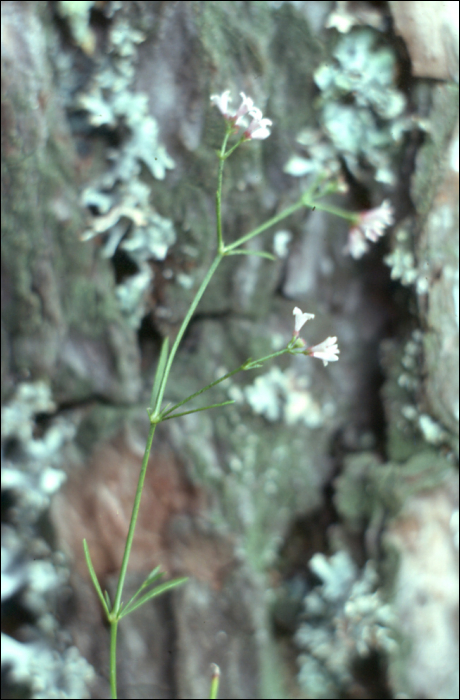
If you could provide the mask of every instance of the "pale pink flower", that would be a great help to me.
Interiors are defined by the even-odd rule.
[[[295,317],[295,325],[294,336],[297,338],[301,329],[307,321],[314,318],[316,315],[308,313],[303,313],[297,306],[293,310],[293,314]]]
[[[245,95],[242,91],[240,95],[242,99],[242,102],[240,106],[234,116],[235,121],[235,125],[239,125],[243,122],[243,118],[248,112],[249,114],[254,107],[253,100]]]
[[[368,251],[370,247],[368,242],[365,237],[361,229],[357,226],[353,226],[349,231],[348,236],[348,241],[346,246],[344,250],[345,253],[349,253],[354,259],[359,259]]]
[[[249,115],[253,118],[245,132],[245,137],[249,139],[266,139],[271,133],[268,127],[272,125],[271,119],[263,118],[262,111],[255,107],[249,111]]]
[[[352,227],[349,232],[348,241],[345,252],[349,253],[353,258],[358,259],[362,257],[369,249],[368,241],[375,242],[385,233],[385,229],[394,223],[394,211],[392,206],[388,200],[385,200],[379,207],[362,212],[358,215],[356,223]]]
[[[325,367],[329,362],[338,361],[338,355],[340,352],[337,342],[337,337],[328,337],[327,339],[317,345],[311,347],[306,350],[305,354],[322,360]]]
[[[230,90],[226,90],[220,95],[216,94],[211,96],[211,101],[220,111],[227,121],[234,123],[235,127],[241,127],[245,128],[244,136],[248,139],[265,139],[270,135],[270,131],[268,127],[272,125],[272,121],[263,117],[261,110],[254,106],[253,100],[244,93],[240,93],[242,100],[241,104],[236,112],[228,108],[231,101]],[[249,125],[247,123],[247,115],[251,118]]]
[[[229,103],[233,100],[230,96],[231,91],[229,89],[218,95],[212,95],[210,99],[218,108],[226,119],[233,122],[238,126],[242,124],[245,116],[247,114],[253,109],[258,109],[254,107],[253,100],[245,95],[244,93],[240,93],[242,100],[241,104],[236,113],[229,109]]]

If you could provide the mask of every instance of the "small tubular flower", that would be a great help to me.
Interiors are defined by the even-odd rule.
[[[249,115],[253,118],[251,122],[245,131],[245,137],[248,139],[266,139],[271,133],[268,127],[272,125],[271,119],[263,118],[262,111],[255,107],[249,111]]]
[[[301,329],[307,321],[314,318],[316,315],[308,313],[303,313],[297,306],[293,310],[293,315],[295,316],[294,331],[294,336],[297,338]]]
[[[394,210],[389,200],[385,200],[379,207],[369,210],[361,212],[357,217],[356,222],[349,231],[348,242],[344,252],[350,253],[353,258],[358,259],[362,257],[369,249],[369,245],[368,241],[375,242],[385,233],[385,229],[394,223]]]
[[[240,106],[236,112],[228,108],[231,101],[230,90],[226,90],[221,94],[216,94],[211,96],[211,101],[220,111],[226,120],[231,123],[237,128],[241,127],[245,129],[244,135],[246,140],[259,139],[266,139],[270,134],[270,130],[268,127],[272,125],[272,121],[263,117],[261,110],[254,106],[253,100],[242,92],[240,94],[242,101]],[[247,120],[248,115],[251,119],[249,126]]]
[[[239,125],[243,122],[243,118],[246,114],[251,112],[254,108],[254,104],[252,99],[248,97],[241,91],[240,95],[242,99],[242,103],[234,116],[235,121],[235,125]]]
[[[230,93],[231,92],[229,89],[224,91],[221,95],[212,95],[210,99],[213,104],[218,107],[218,108],[225,118],[231,118],[228,109],[228,104],[231,100]]]
[[[299,332],[308,320],[315,318],[315,314],[303,313],[300,308],[294,306],[293,313],[295,318],[294,325],[294,335],[288,346],[288,348],[292,354],[302,354],[316,358],[321,359],[325,367],[330,362],[338,361],[338,356],[340,352],[337,342],[337,337],[328,337],[323,342],[311,347],[307,347],[305,341],[299,337]]]
[[[306,350],[304,354],[323,360],[323,365],[327,366],[328,362],[338,361],[338,355],[340,352],[337,342],[337,337],[329,337],[323,341],[323,342],[311,347]]]

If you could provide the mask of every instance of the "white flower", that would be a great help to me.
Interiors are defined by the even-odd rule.
[[[308,320],[315,318],[314,314],[307,313],[303,313],[297,306],[293,310],[293,314],[295,317],[295,327],[294,334],[297,338],[301,329]]]
[[[379,207],[362,212],[360,216],[358,224],[366,238],[373,242],[377,242],[378,238],[384,235],[386,228],[394,223],[393,208],[388,200],[385,200]]]
[[[249,115],[253,118],[245,132],[246,139],[266,139],[271,133],[268,127],[272,125],[271,119],[263,118],[262,111],[255,107],[249,111]]]
[[[338,361],[338,355],[340,352],[337,342],[337,337],[328,337],[327,339],[317,345],[311,347],[306,350],[305,354],[322,360],[325,367],[329,362]]]
[[[212,95],[210,99],[216,105],[220,111],[226,118],[230,117],[228,110],[228,104],[230,100],[231,102],[230,93],[231,92],[229,89],[224,91],[221,95]]]
[[[360,259],[369,249],[369,244],[360,228],[358,226],[354,226],[349,230],[347,246],[346,245],[344,253],[348,253],[355,259]]]
[[[235,125],[239,125],[243,122],[243,118],[246,114],[251,112],[254,108],[254,104],[252,99],[248,97],[241,91],[240,95],[242,99],[242,102],[239,108],[233,118],[235,119]]]
[[[261,110],[254,106],[253,100],[242,92],[240,94],[242,101],[240,106],[236,112],[229,111],[229,101],[231,103],[230,90],[226,90],[221,94],[212,95],[210,99],[213,104],[215,104],[223,115],[226,120],[233,123],[237,127],[241,127],[245,128],[244,136],[248,139],[265,139],[270,135],[270,131],[268,127],[272,125],[272,121],[263,117]],[[247,122],[247,114],[252,118],[248,126]]]
[[[392,206],[388,200],[385,200],[379,207],[362,212],[358,215],[356,223],[352,227],[349,232],[348,243],[344,251],[349,253],[356,259],[361,258],[365,252],[369,249],[369,245],[367,241],[376,242],[380,237],[384,235],[386,228],[394,223],[394,211]]]

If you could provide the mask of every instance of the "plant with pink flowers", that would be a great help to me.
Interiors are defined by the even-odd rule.
[[[270,135],[270,131],[268,127],[272,125],[272,120],[263,117],[261,110],[254,106],[253,100],[246,96],[242,91],[240,94],[242,101],[240,106],[236,112],[232,114],[228,106],[231,99],[230,94],[230,90],[226,90],[220,95],[215,95],[211,96],[211,102],[216,105],[232,128],[232,132],[238,132],[241,127],[244,127],[244,132],[241,141],[255,139],[265,139]],[[251,119],[248,124],[247,114]]]
[[[217,154],[219,162],[216,197],[216,248],[214,258],[193,299],[171,347],[167,336],[163,342],[151,394],[150,404],[147,410],[150,426],[131,517],[116,593],[112,602],[107,592],[103,593],[97,578],[85,540],[84,549],[89,572],[111,630],[110,679],[112,698],[117,697],[116,670],[116,647],[118,622],[158,594],[184,583],[185,578],[158,584],[162,574],[158,568],[151,572],[132,598],[125,603],[121,601],[150,453],[157,425],[164,421],[188,414],[224,406],[234,401],[227,401],[187,410],[180,410],[186,404],[238,372],[251,370],[262,366],[265,362],[285,354],[297,355],[301,354],[322,360],[324,366],[339,359],[337,336],[330,336],[318,344],[310,346],[300,337],[300,331],[306,323],[314,318],[314,314],[303,312],[297,307],[293,308],[294,328],[292,336],[283,349],[256,360],[249,359],[237,368],[174,405],[164,403],[168,380],[177,351],[187,328],[212,277],[225,258],[235,255],[256,255],[274,260],[274,256],[266,252],[245,248],[246,243],[302,208],[320,209],[350,220],[351,224],[348,252],[357,259],[368,249],[368,241],[375,242],[393,222],[393,209],[387,200],[375,209],[356,214],[319,202],[326,195],[339,189],[340,185],[329,182],[327,176],[316,179],[296,202],[235,241],[226,242],[222,225],[221,204],[224,163],[240,145],[248,141],[265,140],[270,134],[271,120],[263,117],[262,111],[256,106],[251,98],[240,92],[241,103],[237,110],[230,109],[231,97],[230,89],[210,97],[223,116],[226,128],[221,147]],[[217,695],[218,674],[214,671],[212,695]],[[237,142],[228,147],[230,137],[237,135]]]
[[[385,200],[380,206],[373,209],[367,210],[355,215],[354,224],[350,229],[346,250],[350,255],[356,259],[361,258],[369,249],[369,242],[375,242],[385,234],[385,230],[394,223],[394,211],[389,201]]]

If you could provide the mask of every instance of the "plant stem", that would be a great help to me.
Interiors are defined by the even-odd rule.
[[[216,194],[216,212],[217,234],[218,249],[219,253],[222,253],[224,246],[222,232],[221,207],[222,185],[224,163],[225,161],[225,151],[227,143],[231,130],[228,129],[224,138],[219,156],[218,180]]]
[[[220,150],[219,157],[218,183],[216,193],[216,212],[217,234],[217,245],[218,251],[215,258],[191,304],[186,316],[183,321],[168,358],[165,369],[156,399],[156,403],[154,409],[154,414],[159,415],[164,394],[167,382],[174,358],[181,340],[190,321],[217,267],[224,256],[226,248],[224,244],[222,232],[221,207],[222,186],[224,162],[236,146],[231,149],[226,155],[225,151],[228,140],[232,132],[232,128],[228,127]]]
[[[268,220],[263,224],[224,248],[224,252],[226,253],[239,247],[244,243],[250,240],[272,226],[276,224],[302,207],[306,206],[302,200],[299,200],[298,202],[282,211],[281,213]]]
[[[194,398],[200,395],[206,391],[212,388],[218,384],[224,381],[238,372],[244,370],[244,364],[236,369],[226,374],[221,377],[188,397],[184,400],[178,403],[163,413],[163,419],[165,419],[168,415]]]
[[[324,211],[353,222],[356,221],[357,217],[356,213],[352,213],[348,211],[342,209],[328,204],[322,204],[315,202],[308,205],[318,210]]]
[[[257,367],[261,363],[274,358],[290,352],[290,350],[288,347],[281,350],[253,361],[252,362],[248,362],[243,365],[241,369],[245,370],[249,370]]]
[[[174,358],[181,340],[190,321],[214,273],[222,259],[224,257],[222,253],[217,254],[198,290],[181,325],[180,329],[170,352],[161,383],[156,401],[155,410],[155,414],[159,414],[167,382]]]
[[[118,619],[113,619],[110,624],[111,625],[110,634],[110,682],[111,694],[112,700],[117,700],[117,691],[116,668],[116,655],[117,635]]]
[[[135,528],[138,516],[143,487],[149,459],[151,448],[156,427],[156,424],[151,424],[150,427],[138,482],[128,533],[122,562],[115,599],[111,614],[111,622],[117,619],[120,611],[121,598],[134,536]],[[116,645],[116,632],[114,644]],[[113,660],[111,654],[111,667]]]

